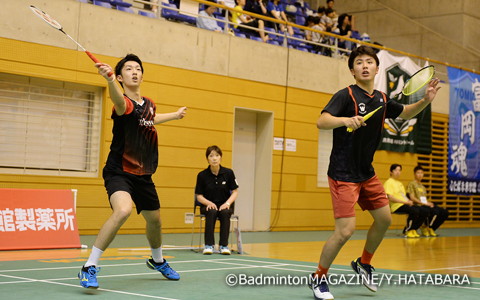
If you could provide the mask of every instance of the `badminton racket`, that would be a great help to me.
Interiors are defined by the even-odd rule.
[[[90,59],[96,63],[101,63],[93,54],[88,51],[79,43],[63,30],[63,28],[61,24],[46,13],[38,8],[30,4],[30,8],[34,14],[41,18],[43,20],[49,25],[54,28],[58,30],[64,34],[69,38],[81,49],[90,57]],[[113,72],[109,72],[108,75],[109,77],[113,75]]]
[[[364,121],[368,120],[369,118],[375,114],[378,110],[382,108],[382,106],[379,106],[379,107],[367,114],[363,117]],[[349,132],[353,132],[353,128],[348,127],[347,130]]]
[[[400,94],[396,94],[394,98],[397,98],[401,94],[408,96],[414,94],[430,82],[433,77],[435,73],[434,66],[430,65],[423,68],[414,73],[410,78],[405,84]],[[380,109],[380,107],[373,111],[368,114],[364,116],[364,121],[371,117],[374,113]],[[348,132],[352,132],[353,128],[348,127],[347,130]]]

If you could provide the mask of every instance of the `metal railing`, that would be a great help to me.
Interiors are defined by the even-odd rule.
[[[302,43],[314,45],[331,49],[332,57],[338,57],[342,53],[350,53],[350,50],[338,47],[338,41],[341,40],[349,41],[356,44],[369,46],[380,50],[384,50],[404,56],[429,62],[441,65],[448,67],[452,67],[474,73],[480,74],[480,72],[474,69],[466,68],[438,60],[413,54],[403,51],[351,38],[324,31],[314,29],[293,23],[280,20],[266,16],[253,13],[246,11],[242,11],[219,4],[208,1],[200,0],[191,0],[191,1],[219,8],[229,12],[238,12],[262,20],[297,28],[301,30],[315,32],[332,39],[333,44],[318,43],[287,35],[286,29],[284,33],[272,33],[274,32],[263,30],[267,34],[271,34],[279,36],[283,36],[285,42],[283,46],[288,46],[288,40],[295,40]],[[165,8],[186,14],[180,10],[165,5],[161,1],[157,3],[140,0],[133,0],[133,2],[147,4],[159,8],[156,13],[158,18],[161,18],[161,8]],[[251,27],[239,24],[234,24],[228,20],[227,15],[224,20],[213,18],[218,22],[229,24],[252,29]],[[228,31],[227,24],[224,27],[224,32]],[[260,31],[256,27],[255,31]]]

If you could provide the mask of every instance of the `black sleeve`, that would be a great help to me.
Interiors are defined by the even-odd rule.
[[[352,99],[351,101],[350,96],[347,88],[346,88],[339,91],[335,94],[334,94],[329,102],[322,111],[323,112],[321,113],[326,112],[330,113],[332,116],[341,117],[352,117],[349,115],[347,115],[347,111],[348,105],[352,105]]]
[[[205,195],[205,183],[202,177],[202,172],[198,173],[197,178],[195,189],[195,194]]]
[[[230,190],[231,191],[237,189],[239,187],[237,183],[235,175],[233,171],[233,170],[230,169],[228,173],[228,176],[227,183]]]
[[[398,117],[403,111],[404,107],[404,105],[396,101],[397,100],[388,99],[388,95],[387,97],[386,114],[385,118],[394,119]]]

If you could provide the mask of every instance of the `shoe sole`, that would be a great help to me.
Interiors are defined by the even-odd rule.
[[[162,276],[169,280],[175,281],[179,281],[181,279],[179,278],[169,278],[164,274],[158,270],[154,267],[153,268],[147,260],[146,266],[147,264],[147,267],[155,271],[156,271],[160,272]]]
[[[356,261],[352,261],[351,264],[352,270],[357,274],[361,276],[363,276],[358,272],[357,268],[357,264]],[[366,288],[372,292],[376,292],[378,291],[371,288],[365,284],[363,282],[363,284]]]

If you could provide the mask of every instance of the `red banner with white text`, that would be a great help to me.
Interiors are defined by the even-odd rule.
[[[50,190],[28,189],[0,189],[0,250],[41,249],[66,248],[80,248],[81,245],[76,220],[73,194],[71,190]]]

